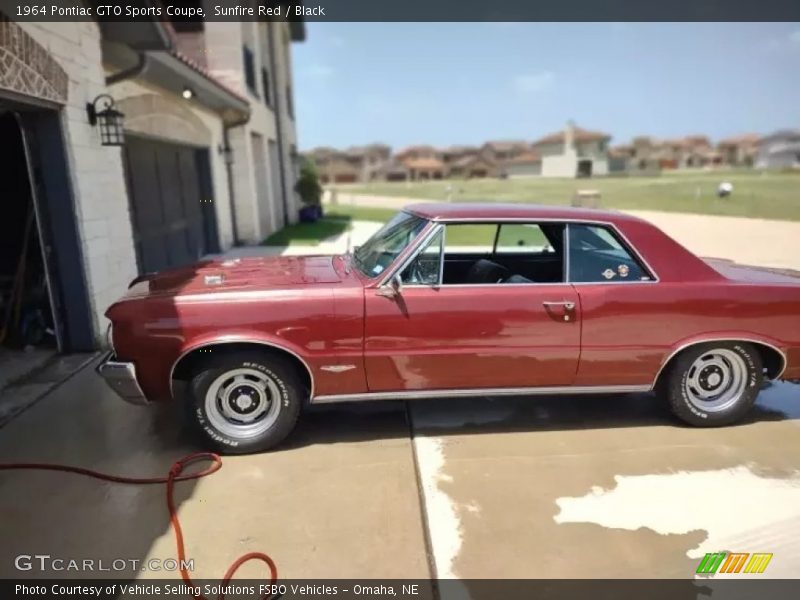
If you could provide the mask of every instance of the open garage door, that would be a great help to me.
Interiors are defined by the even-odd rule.
[[[213,201],[208,150],[136,137],[127,136],[125,147],[125,164],[137,260],[140,273],[153,272],[194,262],[206,253],[219,251]]]

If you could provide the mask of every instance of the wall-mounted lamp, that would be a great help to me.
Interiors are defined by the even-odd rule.
[[[223,156],[225,164],[229,165],[233,164],[233,152],[231,146],[227,145],[218,145],[217,149],[218,153]]]
[[[124,145],[124,114],[115,109],[115,100],[109,95],[103,94],[96,97],[91,103],[87,103],[86,108],[89,122],[92,126],[99,125],[102,146],[120,146]],[[97,106],[102,103],[102,110]]]
[[[188,100],[192,99],[195,95],[193,89],[187,86],[183,89],[182,93],[182,97],[187,100]]]

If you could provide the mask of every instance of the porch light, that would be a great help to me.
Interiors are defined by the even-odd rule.
[[[115,109],[115,100],[109,95],[103,94],[96,97],[91,103],[87,103],[86,107],[89,122],[92,126],[99,125],[102,146],[124,146],[124,114]]]

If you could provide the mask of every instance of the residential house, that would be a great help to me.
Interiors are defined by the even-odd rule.
[[[508,161],[513,159],[530,150],[530,143],[520,140],[495,140],[493,141],[488,141],[481,146],[480,150],[480,154],[496,166],[499,175],[503,176],[507,175],[507,171]]]
[[[419,180],[440,179],[444,178],[446,171],[446,167],[441,158],[441,154],[434,147],[426,145],[417,145],[408,147],[398,152],[395,157],[397,161],[404,166],[407,171],[409,179],[413,181]]]
[[[497,176],[498,172],[497,165],[481,154],[474,153],[468,154],[450,162],[447,166],[448,169],[447,176],[455,178],[483,178]]]
[[[608,173],[608,143],[611,136],[605,133],[583,129],[571,122],[562,130],[545,136],[533,143],[533,148],[542,158],[541,174],[545,177],[590,177],[594,175],[604,175]]]
[[[387,145],[379,143],[375,143],[363,146],[354,146],[345,150],[345,154],[359,166],[360,170],[358,181],[367,182],[375,180],[379,176],[382,166],[388,162],[391,156],[391,148]]]
[[[750,167],[754,164],[756,156],[758,152],[759,141],[762,137],[758,134],[744,134],[720,140],[717,144],[717,149],[722,157],[722,161],[725,165],[733,167]]]
[[[319,147],[306,152],[305,156],[311,159],[316,166],[320,182],[324,184],[354,183],[361,180],[363,172],[361,157],[347,152],[328,147]]]
[[[800,129],[787,129],[778,131],[759,139],[758,150],[755,166],[760,169],[779,169],[800,168]]]
[[[541,155],[534,151],[530,150],[526,152],[506,161],[506,177],[513,178],[536,177],[541,175],[542,161]]]
[[[33,215],[37,240],[31,248],[49,248],[41,254],[54,329],[54,345],[61,351],[90,350],[104,344],[107,322],[102,313],[125,292],[131,280],[141,273],[189,264],[208,253],[226,250],[236,243],[259,242],[271,232],[296,219],[299,200],[293,190],[298,169],[291,78],[290,43],[304,39],[302,22],[194,22],[190,24],[143,20],[135,22],[15,22],[12,15],[0,15],[0,123],[5,229],[23,231]],[[33,212],[32,188],[37,192],[37,211]]]

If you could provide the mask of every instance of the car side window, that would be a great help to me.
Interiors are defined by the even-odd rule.
[[[569,280],[574,283],[604,283],[642,281],[650,281],[654,279],[652,275],[610,228],[598,225],[570,224],[568,236]]]
[[[524,224],[507,223],[499,225],[499,230],[497,234],[497,240],[495,252],[499,254],[520,254],[531,253],[554,252],[552,246],[539,225],[523,223]]]
[[[408,285],[436,285],[440,283],[440,277],[442,254],[443,231],[442,229],[429,240],[425,246],[400,274],[402,283]]]

